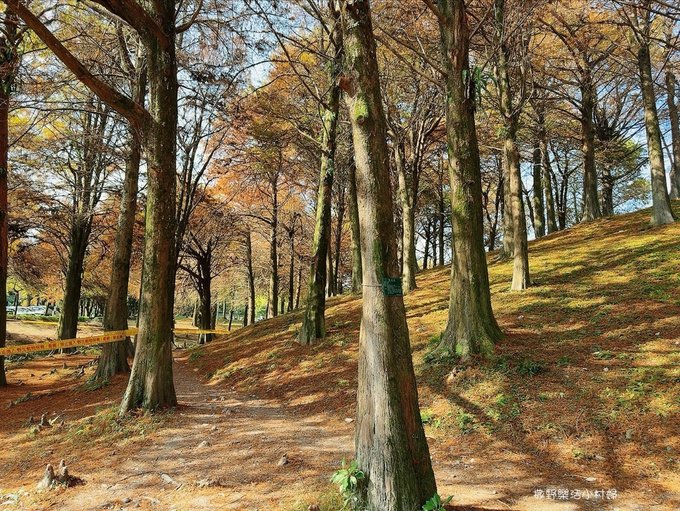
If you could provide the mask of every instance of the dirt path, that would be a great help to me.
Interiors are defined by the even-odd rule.
[[[292,416],[276,404],[203,384],[183,361],[176,361],[174,367],[179,406],[168,425],[145,441],[145,445],[135,444],[132,449],[113,450],[95,470],[90,460],[78,458],[77,454],[68,461],[72,473],[85,478],[86,484],[62,491],[58,490],[46,494],[39,502],[46,509],[75,510],[109,509],[244,510],[278,509],[284,501],[289,505],[295,502],[296,494],[302,499],[314,488],[325,485],[339,458],[352,456],[346,449],[352,445],[353,425],[323,416],[300,419]],[[285,464],[279,464],[284,453],[289,461]]]

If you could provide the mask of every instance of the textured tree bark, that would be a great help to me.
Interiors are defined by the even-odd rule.
[[[523,290],[530,286],[527,232],[525,211],[522,193],[522,182],[519,151],[516,143],[519,112],[514,109],[512,93],[507,66],[508,52],[505,41],[504,28],[505,5],[503,0],[495,0],[496,24],[500,45],[496,65],[497,85],[500,98],[500,111],[504,125],[504,144],[503,148],[505,165],[509,181],[509,192],[505,197],[511,201],[509,210],[512,228],[513,262],[513,274],[511,290]],[[506,205],[506,214],[508,209]]]
[[[116,235],[108,299],[103,319],[103,327],[105,331],[127,330],[129,313],[127,303],[133,237],[137,205],[138,186],[141,157],[141,134],[131,126],[129,132],[130,149],[128,154]],[[130,352],[134,352],[129,338],[122,342],[103,344],[94,379],[98,381],[106,381],[115,375],[130,372],[127,357]],[[146,93],[146,70],[139,69],[135,82],[135,101],[143,106]]]
[[[394,152],[397,173],[398,177],[398,186],[400,201],[402,212],[402,268],[403,290],[406,294],[416,289],[416,274],[417,270],[416,259],[415,234],[415,218],[414,197],[412,196],[410,183],[408,183],[403,141],[396,141]]]
[[[176,143],[177,119],[177,68],[175,52],[175,4],[173,0],[157,0],[154,4],[155,17],[162,31],[169,40],[169,45],[155,37],[144,37],[148,66],[151,122],[146,135],[146,146],[148,181],[143,272],[139,325],[135,355],[129,381],[121,406],[121,414],[140,407],[150,410],[175,406],[177,402],[173,381],[172,356],[174,290],[176,269],[176,260],[174,243],[176,216]]]
[[[255,279],[253,267],[252,252],[252,245],[251,232],[247,231],[245,239],[246,259],[246,265],[249,295],[248,296],[248,302],[244,314],[244,326],[248,325],[246,316],[250,310],[250,324],[255,324],[255,318],[256,308],[255,301],[256,297],[255,292]]]
[[[475,107],[475,84],[465,77],[470,77],[469,58],[469,32],[464,0],[441,0],[439,5],[443,19],[440,23],[444,66],[447,72],[446,89],[446,121],[449,174],[451,186],[452,221],[452,255],[451,282],[448,324],[438,349],[459,354],[464,360],[473,355],[492,356],[495,342],[501,337],[491,306],[487,263],[483,243],[483,222],[480,159],[474,115]]]
[[[580,82],[581,94],[581,112],[582,146],[584,170],[583,185],[583,213],[580,221],[586,222],[602,217],[598,197],[598,190],[597,171],[595,161],[595,135],[593,123],[593,118],[595,106],[595,93],[590,68],[587,62],[581,63],[582,73]]]
[[[540,146],[540,142],[536,139],[533,152],[533,198],[534,226],[535,234],[537,238],[545,236],[545,218],[544,189],[542,181],[543,170],[542,169],[542,156]]]
[[[672,211],[667,187],[663,153],[661,141],[661,135],[657,110],[649,47],[648,42],[642,42],[639,47],[637,57],[645,116],[645,124],[651,175],[652,201],[652,212],[651,223],[656,226],[673,223],[675,219]]]
[[[201,273],[203,277],[200,287],[200,320],[199,329],[204,330],[211,330],[213,327],[213,309],[212,304],[211,291],[210,262],[208,261],[204,263],[207,267],[202,270]],[[213,334],[208,333],[199,335],[199,344],[205,344],[211,342],[213,339]]]
[[[84,260],[91,228],[91,222],[76,215],[71,226],[68,263],[65,275],[65,282],[62,312],[60,318],[57,335],[58,339],[71,339],[76,337],[79,313],[79,308],[82,283],[82,277]]]
[[[420,414],[403,298],[385,285],[384,278],[398,278],[400,274],[390,186],[386,123],[382,103],[378,69],[369,2],[361,0],[341,0],[343,22],[346,74],[341,80],[351,120],[357,176],[357,193],[362,230],[361,237],[364,288],[359,347],[359,371],[357,400],[356,455],[359,466],[367,476],[362,483],[363,507],[369,511],[413,511],[421,508],[427,499],[436,493],[436,485]]]
[[[4,23],[0,38],[0,348],[5,347],[7,335],[6,321],[7,317],[7,298],[8,248],[8,164],[9,142],[9,120],[10,98],[14,85],[16,71],[19,61],[17,50],[17,18],[9,12],[4,12]],[[0,355],[0,386],[7,385],[5,370],[5,357]]]
[[[349,169],[349,192],[348,201],[349,213],[352,237],[352,286],[351,293],[354,295],[360,295],[362,292],[362,265],[360,239],[360,230],[358,206],[357,201],[356,178],[356,169],[353,161]]]
[[[676,97],[677,83],[675,75],[671,70],[667,70],[665,78],[667,93],[667,104],[670,121],[672,144],[672,164],[670,174],[670,199],[676,199],[680,198],[680,118],[676,101]]]
[[[601,200],[602,205],[601,208],[603,216],[607,217],[614,214],[613,191],[614,181],[612,177],[610,169],[607,165],[603,165],[601,172],[602,185]]]
[[[333,30],[331,34],[331,44],[335,51],[335,57],[331,62],[328,70],[331,86],[326,106],[322,112],[321,155],[319,185],[317,200],[315,229],[313,241],[311,268],[304,314],[298,337],[299,342],[304,345],[310,345],[325,337],[325,310],[327,281],[330,283],[331,267],[328,263],[331,232],[331,207],[337,140],[338,117],[341,92],[337,82],[342,66],[342,34],[338,21],[338,13],[332,2],[330,6],[334,17]]]

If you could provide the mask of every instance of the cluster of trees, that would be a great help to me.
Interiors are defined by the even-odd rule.
[[[153,409],[175,405],[171,348],[174,311],[193,309],[200,328],[214,329],[218,308],[236,310],[244,325],[302,308],[299,342],[308,346],[324,338],[326,298],[346,291],[363,296],[357,418],[357,459],[368,478],[365,493],[368,509],[417,509],[437,491],[420,417],[402,295],[415,289],[418,270],[451,263],[449,319],[438,350],[465,358],[490,356],[502,334],[492,312],[487,269],[487,250],[513,260],[512,290],[531,286],[528,240],[650,202],[654,226],[675,221],[669,202],[680,194],[680,128],[676,100],[680,9],[663,0],[474,0],[373,0],[204,0],[174,1],[98,0],[73,4],[5,0],[0,32],[0,284],[61,304],[59,338],[75,337],[81,300],[101,304],[105,330],[127,329],[130,296],[139,297],[139,330],[134,347],[129,341],[103,346],[96,379],[131,371],[120,413],[139,407]],[[5,345],[5,317],[0,317],[0,345]]]

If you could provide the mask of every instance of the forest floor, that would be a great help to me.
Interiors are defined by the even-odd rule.
[[[429,269],[418,276],[419,289],[405,298],[422,410],[440,494],[453,496],[454,509],[523,510],[680,510],[680,224],[650,229],[646,211],[585,224],[529,244],[533,287],[522,294],[508,291],[512,265],[489,255],[493,305],[505,338],[499,343],[495,362],[461,368],[426,356],[446,324],[449,268]],[[358,328],[361,300],[344,296],[329,301],[327,341],[308,349],[294,342],[301,316],[298,312],[241,329],[206,346],[175,351],[175,378],[180,406],[166,413],[117,419],[115,407],[125,387],[124,377],[98,389],[86,384],[95,352],[11,362],[8,374],[11,386],[0,393],[0,509],[82,509],[271,510],[303,511],[316,502],[323,511],[339,510],[340,502],[328,479],[341,460],[352,458]],[[34,490],[47,462],[57,464],[62,457],[83,485],[41,493]],[[35,432],[28,418],[64,416],[66,422]]]

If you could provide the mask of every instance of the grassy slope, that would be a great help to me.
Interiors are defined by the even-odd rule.
[[[615,488],[631,502],[679,503],[678,492],[680,425],[680,225],[649,229],[647,211],[602,220],[550,236],[529,245],[533,287],[522,294],[510,292],[511,265],[490,255],[490,272],[494,310],[506,337],[498,347],[498,361],[487,366],[462,368],[452,374],[450,364],[424,362],[425,354],[447,322],[448,268],[429,270],[418,275],[418,290],[406,298],[414,359],[420,386],[421,402],[441,488],[459,492],[454,465],[475,457],[490,464],[478,466],[477,473],[507,471],[510,502],[518,503],[538,486]],[[294,343],[300,313],[256,324],[196,352],[192,361],[215,384],[274,399],[295,413],[309,415],[322,412],[338,417],[353,415],[356,380],[357,343],[361,302],[351,296],[330,300],[327,317],[328,339],[310,350]],[[598,480],[584,483],[586,475]]]

